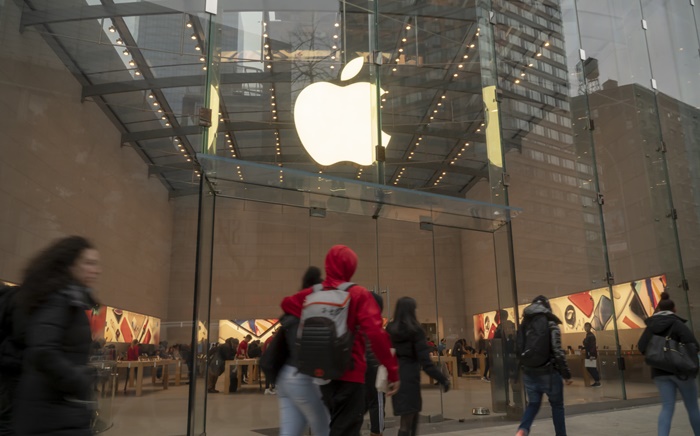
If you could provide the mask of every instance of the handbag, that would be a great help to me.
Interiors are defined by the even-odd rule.
[[[698,357],[694,344],[689,345],[680,342],[672,337],[673,325],[666,335],[652,335],[645,351],[645,362],[652,367],[681,376],[697,375],[698,370]]]
[[[597,362],[595,358],[591,358],[589,359],[585,359],[584,362],[584,366],[587,368],[597,368]]]
[[[259,364],[261,369],[264,373],[267,380],[274,384],[278,374],[288,359],[289,355],[289,350],[287,344],[285,326],[279,329],[260,358]]]

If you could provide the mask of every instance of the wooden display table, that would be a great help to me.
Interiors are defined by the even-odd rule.
[[[128,387],[135,387],[137,397],[142,395],[144,368],[153,367],[152,376],[152,384],[156,385],[156,375],[158,366],[163,368],[162,377],[162,385],[164,390],[168,389],[169,383],[169,366],[173,364],[177,365],[177,369],[175,373],[175,384],[179,386],[180,380],[181,360],[165,359],[158,360],[123,361],[117,362],[117,368],[127,368],[129,380]],[[139,368],[138,374],[134,377],[135,368]]]
[[[463,355],[463,359],[468,362],[470,367],[473,371],[473,363],[471,359],[476,358],[479,363],[478,376],[483,377],[486,364],[486,354],[475,354],[467,353]]]
[[[452,389],[457,389],[459,386],[459,377],[457,377],[457,364],[456,357],[450,356],[431,356],[431,360],[439,367],[439,363],[445,363],[448,371],[451,376]],[[429,380],[432,385],[433,379],[429,377]]]
[[[258,371],[259,362],[259,358],[253,358],[251,359],[241,359],[227,360],[225,361],[224,376],[224,394],[230,394],[230,378],[231,366],[241,366],[248,365],[249,367],[248,373],[250,384],[247,386],[253,386],[252,381],[258,381],[259,377],[259,369]],[[236,372],[237,376],[238,388],[242,388],[242,372],[239,367]]]

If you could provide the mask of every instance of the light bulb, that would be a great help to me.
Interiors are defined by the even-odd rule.
[[[111,26],[108,28],[109,32],[114,33],[116,32],[116,30],[115,26],[111,25],[113,26]]]
[[[123,40],[121,38],[117,38],[116,43],[116,44],[121,45],[123,45]]]

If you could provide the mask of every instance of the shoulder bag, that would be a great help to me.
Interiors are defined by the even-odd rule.
[[[661,370],[672,373],[678,376],[695,376],[698,371],[698,359],[696,347],[692,344],[690,346],[675,339],[672,336],[674,324],[666,335],[658,335],[654,334],[650,339],[645,352],[645,360],[648,365]]]

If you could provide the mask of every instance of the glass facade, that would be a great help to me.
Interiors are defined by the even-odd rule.
[[[697,326],[700,261],[700,7],[692,0],[643,0],[623,3],[610,0],[334,1],[134,1],[88,0],[0,2],[0,130],[6,138],[0,170],[1,279],[18,283],[25,262],[51,238],[79,232],[93,239],[105,258],[100,298],[108,307],[103,329],[92,333],[115,346],[102,390],[110,433],[218,434],[235,424],[242,431],[274,432],[279,425],[275,397],[262,395],[265,381],[254,365],[230,362],[219,380],[211,377],[207,355],[212,345],[250,334],[264,343],[276,326],[281,298],[298,290],[306,266],[321,266],[329,246],[345,243],[358,253],[361,262],[353,280],[385,298],[384,318],[390,319],[399,296],[416,298],[419,320],[433,341],[446,340],[445,352],[434,360],[445,363],[455,379],[455,391],[443,394],[425,378],[422,415],[431,423],[456,421],[475,406],[512,418],[520,417],[525,399],[514,371],[514,355],[510,341],[492,337],[504,310],[516,321],[525,305],[540,293],[553,299],[576,383],[566,389],[566,406],[654,397],[658,394],[635,344],[663,289],[671,293],[679,314]],[[594,323],[603,387],[593,390],[580,351],[584,322]],[[141,338],[146,355],[133,388],[124,378],[132,364],[114,361],[131,337]],[[449,352],[462,337],[475,351],[459,363]],[[228,381],[244,373],[249,382],[230,395]],[[135,416],[148,425],[138,431],[128,424]],[[490,367],[491,384],[480,380],[486,366]],[[157,320],[158,330],[143,325],[145,319]]]

